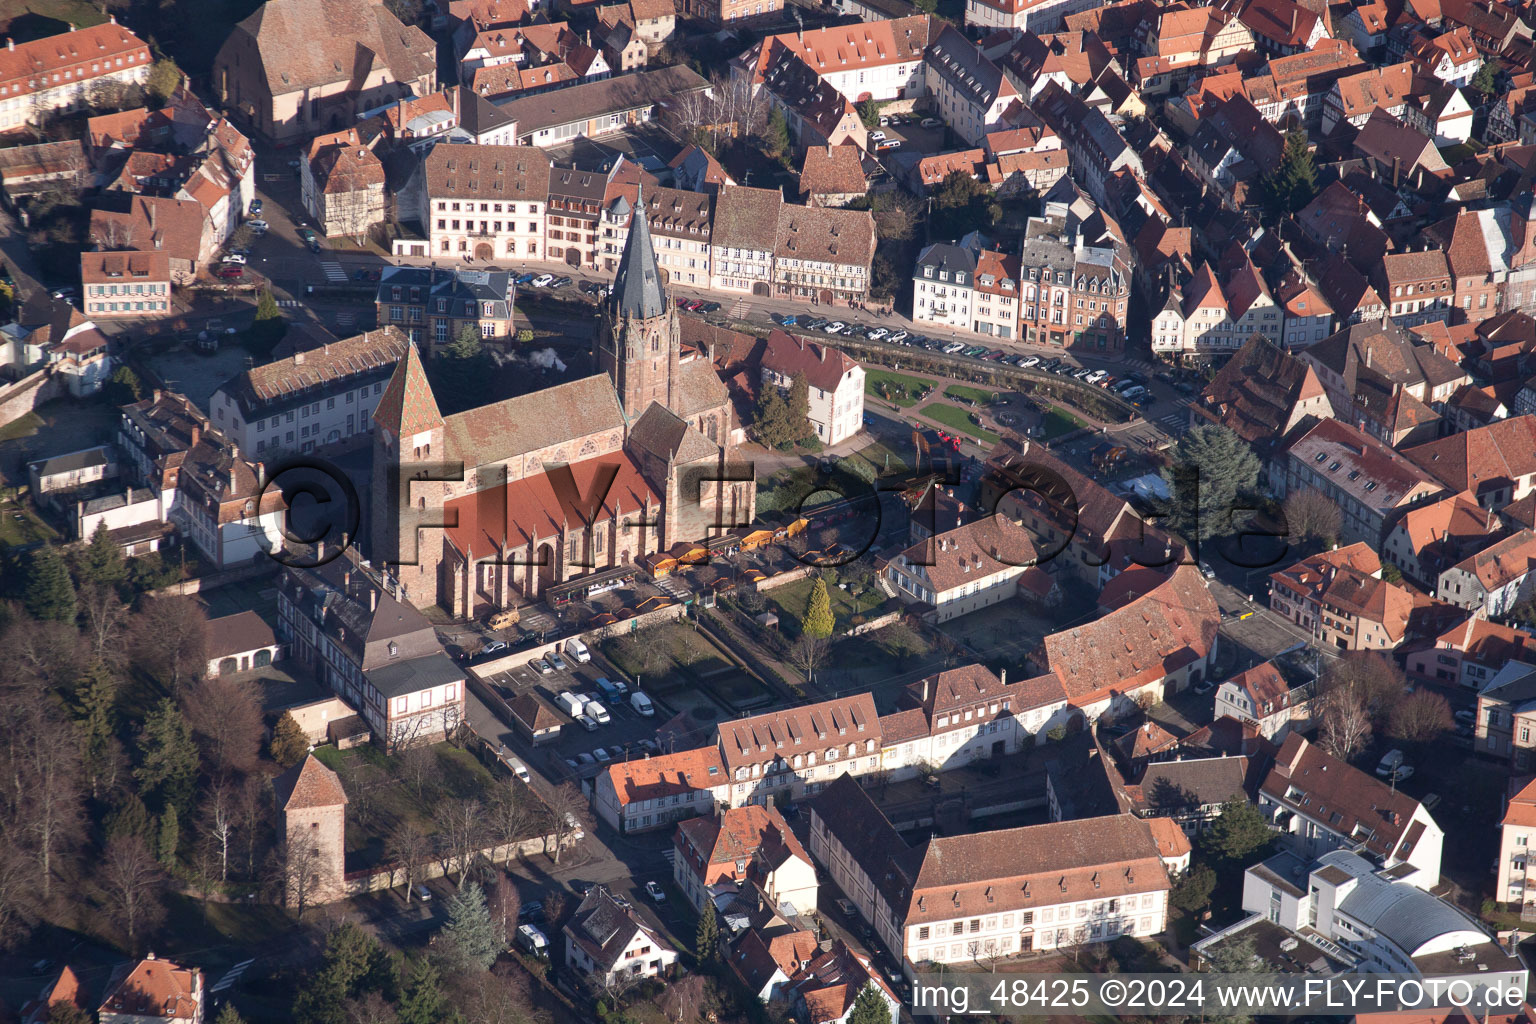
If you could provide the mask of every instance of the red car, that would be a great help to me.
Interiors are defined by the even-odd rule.
[[[242,266],[233,264],[222,267],[218,272],[219,279],[238,279],[244,276],[245,270]]]
[[[684,307],[691,312],[697,312],[704,304],[704,300],[692,300]]]

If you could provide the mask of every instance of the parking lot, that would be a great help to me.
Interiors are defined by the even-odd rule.
[[[656,714],[646,718],[634,710],[627,697],[609,700],[599,692],[596,681],[599,677],[622,678],[621,674],[594,650],[592,662],[579,666],[563,657],[565,667],[541,674],[531,665],[480,677],[507,701],[531,691],[550,703],[564,723],[558,740],[540,745],[535,758],[544,762],[533,767],[552,779],[589,778],[609,763],[643,757],[657,750],[653,737],[658,724],[673,716],[671,710],[656,702]],[[563,691],[594,697],[608,713],[610,722],[591,729],[570,719],[556,697]],[[609,759],[603,762],[594,755],[597,748],[603,748]]]

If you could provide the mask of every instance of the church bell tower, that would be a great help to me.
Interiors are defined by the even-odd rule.
[[[626,415],[634,420],[654,401],[670,408],[679,373],[680,331],[677,313],[667,296],[655,255],[642,186],[610,294],[603,308],[597,338],[596,360],[599,369],[611,376]]]

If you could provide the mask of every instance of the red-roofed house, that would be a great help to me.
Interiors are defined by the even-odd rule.
[[[41,125],[48,113],[84,105],[97,84],[141,85],[147,80],[152,60],[147,44],[110,16],[107,23],[77,30],[72,24],[67,32],[19,44],[10,39],[0,53],[0,133],[17,131],[32,125]]]
[[[828,446],[836,444],[858,433],[863,427],[865,371],[858,362],[840,351],[776,329],[767,337],[760,361],[761,383],[787,389],[797,375],[803,375],[808,383],[810,404],[808,418],[822,444]]]
[[[1057,592],[1054,579],[1036,564],[1041,560],[1029,533],[1012,520],[995,514],[927,538],[890,559],[884,574],[901,599],[921,606],[925,617],[941,622],[1005,601],[1025,591],[1035,605],[1049,604]]]
[[[384,167],[372,149],[361,141],[356,127],[316,137],[310,145],[307,158],[300,164],[303,204],[327,237],[347,236],[360,239],[385,217]]]
[[[64,966],[57,977],[45,984],[38,996],[21,1007],[21,1024],[47,1024],[52,1018],[52,1007],[58,1004],[68,1004],[85,1011],[85,997],[75,972],[69,967]]]
[[[146,958],[115,972],[106,989],[107,993],[98,1010],[100,1024],[152,1024],[182,1022],[201,1024],[204,1019],[205,984],[202,972],[197,968],[184,968],[172,962],[159,959],[151,952]]]
[[[1383,555],[1400,569],[1405,576],[1427,589],[1433,589],[1442,573],[1489,542],[1489,534],[1501,528],[1499,520],[1477,504],[1471,493],[1463,492],[1412,509],[1402,516],[1387,534],[1382,549]]]
[[[800,915],[816,910],[818,886],[814,865],[798,839],[775,808],[756,805],[723,809],[713,816],[701,816],[680,822],[675,836],[674,881],[698,911],[706,900],[728,892],[738,892],[749,885],[758,887],[776,909],[787,903]]]
[[[1406,660],[1406,670],[1410,676],[1480,689],[1484,683],[1512,661],[1536,666],[1536,639],[1524,632],[1477,617],[1471,617],[1440,634],[1432,646],[1410,652]]]
[[[1310,680],[1294,688],[1273,662],[1267,661],[1231,677],[1218,688],[1215,697],[1215,714],[1217,718],[1228,717],[1254,724],[1265,738],[1278,743],[1284,740],[1292,730],[1310,731],[1313,721],[1315,681]]]
[[[1108,711],[1128,709],[1145,694],[1156,701],[1204,680],[1216,648],[1220,612],[1200,572],[1192,565],[1182,564],[1160,586],[1098,619],[1049,635],[1031,656],[1031,662],[1061,679],[1070,702],[1091,721]]]
[[[1500,824],[1500,849],[1497,865],[1497,881],[1494,898],[1500,902],[1525,906],[1536,901],[1536,878],[1531,877],[1536,867],[1531,861],[1536,849],[1536,779],[1532,779],[1507,798],[1505,813]],[[1511,789],[1518,784],[1512,780]]]
[[[1381,561],[1370,547],[1362,542],[1309,557],[1271,575],[1270,609],[1308,631],[1320,644],[1331,644],[1342,650],[1379,650],[1396,648],[1406,637],[1410,616],[1415,606],[1415,594],[1407,588],[1381,580]]]
[[[1466,609],[1481,617],[1495,617],[1505,615],[1517,604],[1530,597],[1536,565],[1536,532],[1526,529],[1492,544],[1442,572],[1439,577],[1436,593],[1444,601]]]

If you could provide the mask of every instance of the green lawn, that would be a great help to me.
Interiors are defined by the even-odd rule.
[[[12,502],[0,503],[0,547],[22,546],[44,541],[57,540],[59,536],[56,530],[38,517],[29,509]]]
[[[979,405],[989,404],[996,397],[996,392],[960,385],[949,385],[944,391],[945,396],[954,399],[963,399],[972,401]]]
[[[1058,407],[1052,406],[1042,419],[1042,436],[1047,440],[1052,439],[1082,428],[1086,426],[1085,422],[1071,413]]]
[[[866,373],[866,395],[884,398],[902,407],[909,407],[916,404],[919,395],[933,387],[932,382],[918,378],[875,368],[867,368]]]
[[[0,22],[4,23],[4,31],[18,42],[24,42],[66,31],[69,24],[82,28],[99,24],[108,20],[99,5],[88,0],[0,0]]]
[[[764,595],[779,617],[781,629],[791,624],[788,635],[799,636],[800,623],[814,583],[814,577],[807,578],[773,589]],[[833,584],[828,587],[829,599],[837,629],[847,628],[853,615],[867,612],[883,603],[884,595],[877,587],[872,587],[858,599]]]
[[[952,428],[956,431],[989,444],[995,444],[999,439],[999,435],[974,424],[969,419],[970,413],[966,410],[953,406],[935,402],[925,406],[918,412],[923,416]]]
[[[33,434],[44,425],[43,419],[34,412],[29,412],[5,425],[0,427],[0,442],[10,441]]]
[[[358,801],[354,798],[347,817],[346,846],[348,871],[369,867],[383,860],[386,839],[402,822],[411,821],[429,835],[437,831],[433,810],[444,799],[467,798],[487,802],[501,783],[469,752],[441,742],[433,748],[437,756],[436,768],[419,795],[410,781],[398,774],[398,763],[370,743],[343,752],[329,745],[315,749],[316,757],[343,777],[344,785],[349,774],[367,766],[372,768],[367,822],[358,821]]]

